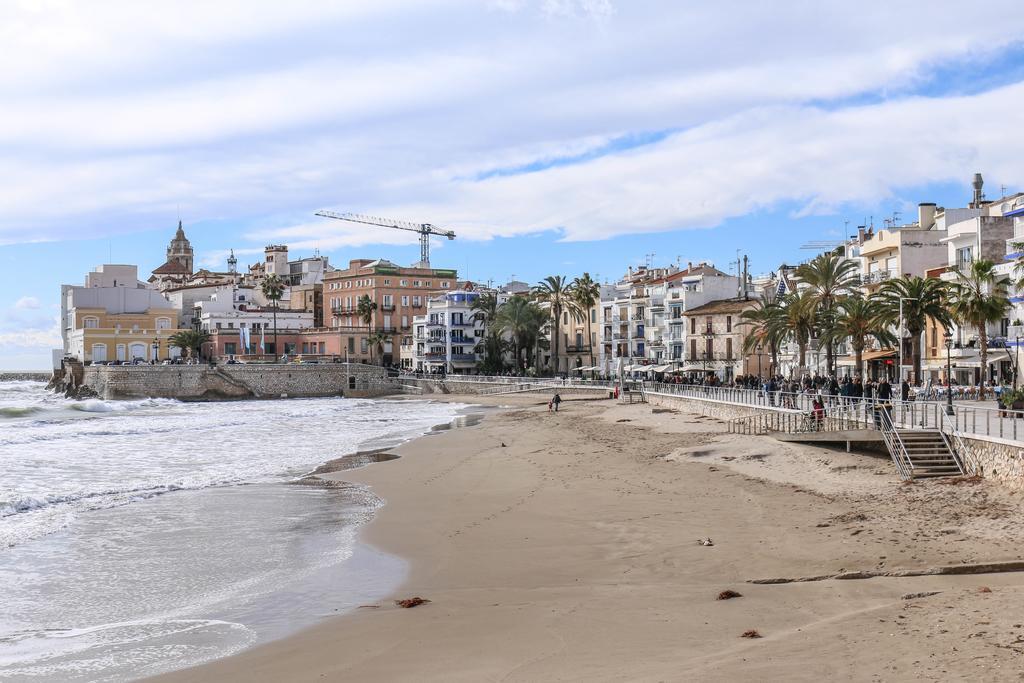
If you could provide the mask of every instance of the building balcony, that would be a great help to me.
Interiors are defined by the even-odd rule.
[[[378,310],[385,312],[392,312],[396,309],[394,305],[379,305]]]
[[[565,353],[590,353],[590,345],[569,345],[565,347]]]

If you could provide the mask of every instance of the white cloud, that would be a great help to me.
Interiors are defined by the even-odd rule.
[[[0,6],[0,37],[10,58],[0,62],[0,143],[7,153],[0,160],[0,243],[114,234],[152,228],[154,217],[172,215],[179,204],[185,215],[251,223],[247,240],[287,240],[300,249],[415,243],[415,236],[312,220],[316,208],[333,207],[451,225],[464,240],[563,229],[568,239],[589,239],[630,232],[706,226],[783,201],[799,200],[808,212],[825,211],[846,200],[875,200],[914,183],[962,178],[977,169],[1018,183],[1015,141],[1002,134],[1022,99],[1019,89],[941,100],[884,101],[868,106],[819,109],[814,103],[900,92],[922,81],[939,63],[977,61],[1014,43],[1024,28],[1024,17],[1009,0],[992,1],[983,8],[951,3],[819,3],[814,7],[750,1],[715,3],[613,3],[606,0],[432,0],[428,2],[322,3],[182,2],[159,14],[133,1],[85,5],[48,0]],[[656,144],[533,173],[473,180],[482,173],[593,153],[624,134],[680,130]],[[200,259],[209,266],[225,255],[211,252]],[[914,29],[928,17],[929,40]],[[265,216],[286,216],[276,229]]]
[[[14,307],[17,309],[26,310],[39,309],[41,305],[39,299],[33,296],[25,296],[20,298],[15,302]]]

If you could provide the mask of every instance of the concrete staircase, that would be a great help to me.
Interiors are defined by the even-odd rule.
[[[911,479],[953,476],[959,476],[965,474],[962,466],[945,434],[937,429],[895,429],[897,439],[887,440],[891,450],[895,444],[896,451],[902,451],[897,454],[892,454],[895,460],[898,455],[905,465],[904,469]]]

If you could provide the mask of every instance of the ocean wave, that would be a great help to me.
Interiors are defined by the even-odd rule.
[[[4,407],[0,407],[0,417],[13,418],[19,418],[28,416],[39,412],[44,409],[40,406],[6,406]]]

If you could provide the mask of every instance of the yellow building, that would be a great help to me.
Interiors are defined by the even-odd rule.
[[[169,338],[180,330],[180,312],[161,293],[148,288],[137,280],[137,267],[130,265],[104,264],[87,275],[85,286],[62,285],[62,306],[61,327],[65,355],[79,359],[83,362],[136,361],[162,360],[180,355],[180,350],[169,346]]]

